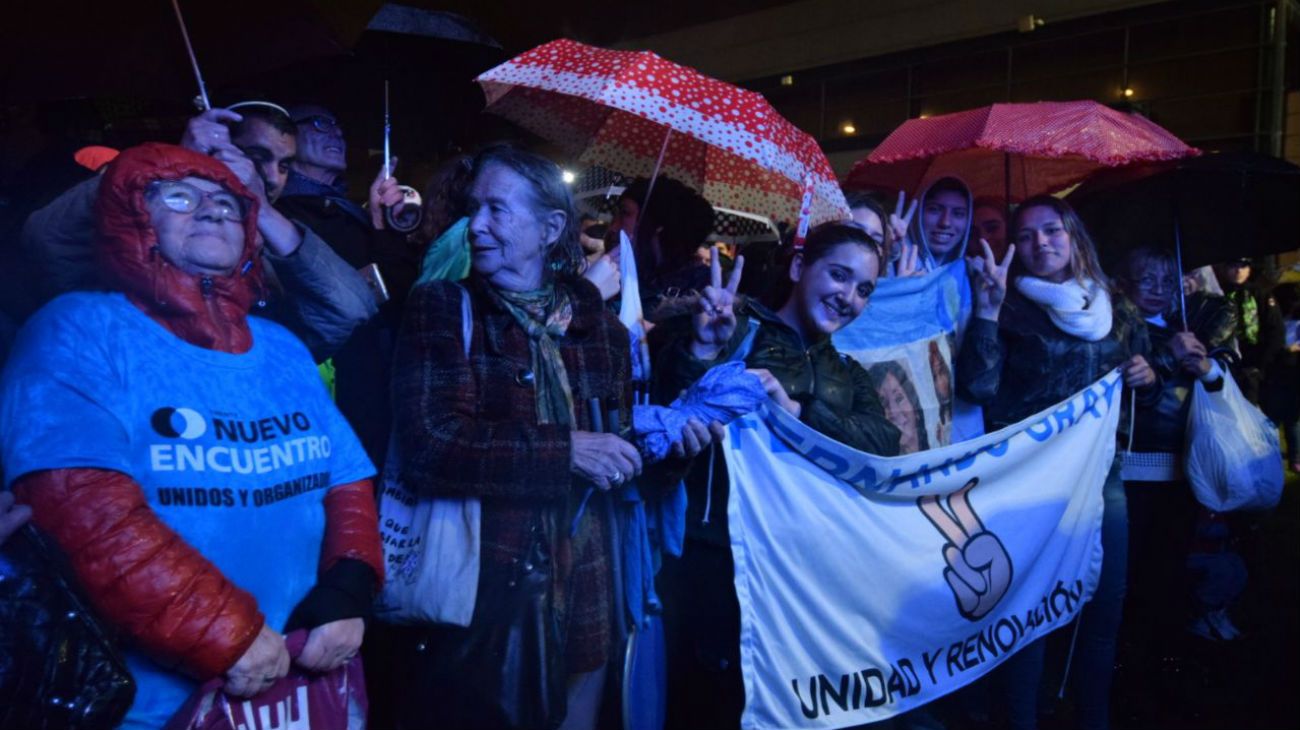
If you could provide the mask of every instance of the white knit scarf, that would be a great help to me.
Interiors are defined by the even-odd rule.
[[[1030,276],[1016,277],[1014,284],[1019,292],[1045,309],[1053,323],[1064,332],[1089,342],[1099,341],[1108,335],[1112,327],[1112,304],[1106,289],[1090,279],[1085,285],[1072,278],[1061,284]]]

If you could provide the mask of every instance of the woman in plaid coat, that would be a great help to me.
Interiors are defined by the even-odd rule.
[[[482,505],[480,597],[489,583],[526,562],[539,533],[546,536],[556,575],[552,602],[561,618],[568,685],[568,727],[593,727],[606,667],[613,649],[614,624],[609,529],[603,509],[581,508],[589,491],[613,489],[641,473],[642,461],[634,446],[613,433],[598,433],[587,404],[599,398],[601,413],[617,408],[621,424],[631,423],[631,376],[628,332],[604,307],[598,289],[577,275],[582,260],[571,197],[557,166],[543,158],[508,147],[492,147],[476,156],[470,194],[471,277],[462,284],[437,281],[418,286],[410,296],[396,354],[394,404],[405,482],[431,495],[479,497]],[[414,727],[435,717],[447,728],[446,705],[430,700],[421,686],[410,700],[424,705],[424,715],[402,713]],[[419,637],[425,651],[433,652],[458,630],[438,627]],[[709,432],[701,425],[683,438],[690,455],[709,442]],[[462,297],[467,293],[473,334],[465,347]],[[492,607],[479,600],[471,627]]]

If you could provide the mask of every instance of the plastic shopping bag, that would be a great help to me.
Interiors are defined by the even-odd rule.
[[[213,679],[201,686],[166,726],[163,730],[269,730],[273,728],[288,730],[365,730],[368,705],[360,655],[356,656],[345,665],[324,674],[309,673],[293,667],[288,674],[262,693],[248,699],[228,697],[223,690],[223,679]],[[286,646],[291,656],[297,658],[305,645],[308,631],[300,630],[286,636]]]
[[[1208,392],[1200,381],[1195,383],[1187,425],[1185,468],[1188,479],[1199,502],[1212,511],[1219,512],[1247,509],[1267,509],[1276,505],[1280,499],[1284,479],[1279,437],[1275,425],[1256,407],[1244,397],[1230,374],[1225,373],[1223,388],[1217,392]]]

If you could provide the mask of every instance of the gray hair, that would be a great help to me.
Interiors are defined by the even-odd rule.
[[[475,179],[491,165],[503,165],[529,182],[533,198],[535,214],[541,217],[557,209],[565,215],[565,223],[555,244],[547,251],[546,260],[547,270],[554,274],[575,276],[580,272],[584,258],[578,239],[579,223],[570,189],[563,179],[561,170],[554,162],[540,155],[506,144],[497,144],[483,149],[473,158],[471,179]]]

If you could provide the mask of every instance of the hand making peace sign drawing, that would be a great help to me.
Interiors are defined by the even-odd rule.
[[[964,486],[947,497],[947,508],[943,505],[944,496],[929,495],[918,498],[917,503],[923,514],[947,540],[942,550],[948,567],[944,569],[944,576],[956,599],[960,614],[969,620],[976,621],[988,614],[1004,596],[1009,587],[1013,573],[1011,560],[999,538],[987,530],[970,505],[969,492],[979,481],[974,477]]]

